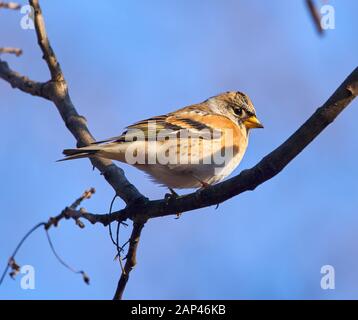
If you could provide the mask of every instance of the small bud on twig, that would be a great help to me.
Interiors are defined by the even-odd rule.
[[[20,271],[20,266],[18,265],[13,257],[10,258],[8,263],[11,269],[11,272],[9,274],[12,279],[15,279],[15,277]]]
[[[87,274],[83,271],[81,271],[81,273],[83,277],[84,282],[88,285],[90,284],[90,279]]]
[[[76,219],[75,221],[77,226],[78,226],[82,229],[85,228],[85,224],[79,219]]]

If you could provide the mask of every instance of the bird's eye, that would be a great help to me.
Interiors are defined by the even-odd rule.
[[[240,108],[235,108],[234,111],[235,115],[241,117],[243,114],[243,110],[240,106]]]

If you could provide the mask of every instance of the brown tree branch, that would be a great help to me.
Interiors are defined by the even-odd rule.
[[[101,224],[104,226],[108,226],[111,222],[115,222],[115,221],[120,223],[125,221],[131,218],[129,213],[125,213],[99,214],[89,213],[83,209],[77,210],[67,207],[58,215],[50,218],[46,225],[46,229],[52,226],[57,226],[60,221],[64,219],[74,219],[76,222],[83,218],[93,224]]]
[[[34,20],[35,28],[37,36],[38,44],[41,49],[43,53],[43,58],[47,64],[50,72],[52,81],[64,81],[64,77],[59,63],[55,54],[49,42],[41,9],[38,0],[29,0],[29,4],[33,7],[34,11]]]
[[[19,10],[21,7],[21,5],[13,2],[0,2],[0,9],[2,8],[14,10]]]
[[[129,248],[127,253],[125,266],[118,283],[117,288],[113,300],[121,300],[129,278],[130,273],[137,263],[136,258],[137,250],[140,239],[141,233],[144,226],[145,222],[133,222],[133,229],[129,241]],[[118,259],[122,259],[119,256]]]
[[[319,35],[323,35],[324,31],[322,28],[320,21],[320,17],[321,18],[318,12],[314,3],[313,4],[313,0],[306,0],[306,5],[313,22]]]
[[[48,83],[43,83],[34,81],[25,76],[22,75],[10,69],[7,62],[0,60],[0,77],[7,82],[14,88],[18,89],[26,93],[36,96],[44,98],[50,100],[47,90],[44,90]]]
[[[2,47],[4,48],[0,48],[0,54],[4,53],[15,54],[16,56],[20,56],[22,54],[22,50],[18,48],[6,47]]]
[[[63,219],[69,219],[71,218],[75,220],[77,225],[82,228],[84,228],[84,224],[81,222],[80,218],[85,218],[86,216],[86,211],[83,209],[78,210],[80,211],[76,211],[76,208],[86,199],[90,199],[95,192],[95,188],[89,188],[91,189],[87,190],[77,199],[68,207],[65,208],[60,214],[55,217],[51,217],[49,220],[45,225],[45,229],[47,230],[52,226],[53,226],[57,227],[59,222]]]

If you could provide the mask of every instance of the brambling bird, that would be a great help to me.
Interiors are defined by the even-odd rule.
[[[127,127],[125,131],[119,136],[93,143],[89,146],[76,149],[67,149],[63,151],[65,158],[59,161],[91,157],[101,157],[120,161],[131,165],[147,173],[154,181],[171,189],[192,188],[199,188],[219,182],[229,175],[239,164],[247,148],[249,135],[249,131],[254,128],[264,128],[257,118],[253,104],[248,96],[240,92],[227,92],[210,98],[201,103],[191,105],[167,114],[154,117],[137,122]]]

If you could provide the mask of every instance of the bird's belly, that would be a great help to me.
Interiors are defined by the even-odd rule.
[[[233,172],[233,170],[237,167],[241,160],[244,152],[239,152],[229,159],[225,159],[225,162],[221,164],[209,163],[211,164],[180,164],[172,165],[152,164],[136,165],[137,168],[147,173],[151,178],[155,182],[168,187],[176,189],[189,188],[199,188],[203,186],[203,184],[214,184],[221,181]]]

